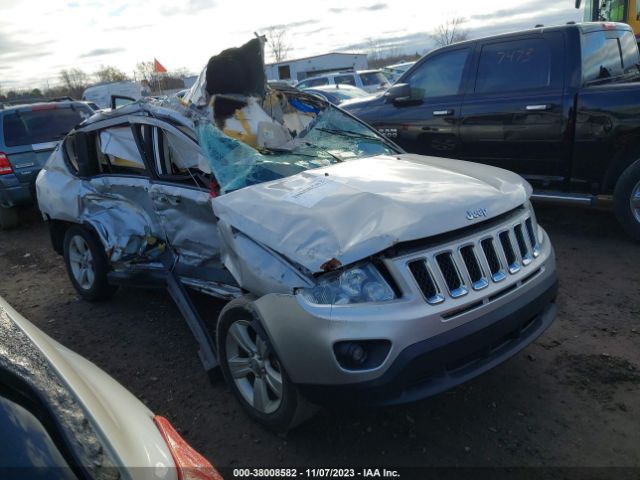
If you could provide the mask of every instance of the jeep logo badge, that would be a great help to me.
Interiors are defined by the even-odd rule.
[[[466,218],[471,221],[472,220],[482,217],[487,217],[488,213],[487,209],[483,208],[472,210],[467,210],[466,213]]]

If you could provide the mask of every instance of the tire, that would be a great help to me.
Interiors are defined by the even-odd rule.
[[[64,239],[64,260],[68,275],[74,287],[80,296],[89,301],[97,301],[109,299],[117,290],[116,286],[108,285],[107,274],[110,268],[101,243],[91,231],[79,225],[73,225],[66,231]]]
[[[248,298],[240,298],[232,301],[224,307],[219,316],[216,332],[217,346],[221,369],[227,384],[250,417],[267,428],[277,431],[288,431],[313,416],[316,410],[298,391],[291,381],[273,349],[262,327],[250,308],[251,302]],[[230,371],[233,365],[234,374]]]
[[[14,228],[19,224],[17,208],[13,207],[5,208],[0,206],[0,230],[6,230]]]
[[[619,222],[627,233],[636,241],[640,241],[640,160],[637,160],[625,170],[617,181],[614,192],[614,209]]]

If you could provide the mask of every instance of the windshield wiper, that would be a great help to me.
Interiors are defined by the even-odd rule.
[[[276,154],[288,154],[292,155],[308,157],[312,158],[316,158],[316,156],[315,155],[298,152],[291,150],[279,148],[275,148],[263,147],[263,150],[267,152],[268,155],[269,153]]]
[[[349,130],[343,130],[328,128],[320,127],[316,127],[315,130],[316,130],[336,135],[352,138],[357,138],[362,139],[373,140],[379,142],[384,143],[384,139],[370,135],[365,134]]]

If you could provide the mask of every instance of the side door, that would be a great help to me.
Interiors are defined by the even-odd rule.
[[[548,32],[543,35],[537,34],[498,40],[488,40],[477,44],[478,57],[475,77],[464,100],[460,121],[460,158],[501,167],[523,175],[531,181],[547,183],[564,179],[568,174],[571,145],[571,137],[567,133],[570,104],[565,106],[563,97],[565,56],[564,35],[560,32]]]
[[[140,148],[140,138],[135,124],[130,123],[127,117],[108,126],[97,125],[94,129],[84,129],[73,136],[67,150],[70,165],[87,181],[86,190],[80,195],[81,209],[85,220],[93,225],[109,246],[113,248],[110,259],[115,260],[143,254],[146,248],[152,244],[151,238],[163,239],[163,232],[148,194],[150,186],[150,173],[146,166]]]
[[[373,126],[393,140],[410,153],[456,158],[459,150],[458,129],[458,120],[462,101],[463,81],[472,56],[472,46],[467,46],[444,51],[425,58],[409,75],[401,79],[401,83],[407,83],[410,88],[410,96],[387,101],[375,113],[376,121],[371,122]]]
[[[195,139],[175,126],[165,122],[158,121],[143,126],[143,135],[154,176],[149,194],[162,225],[167,240],[178,256],[179,274],[195,278],[210,279],[215,278],[214,272],[221,269],[220,248],[216,219],[211,205],[211,191],[213,178],[208,163]]]

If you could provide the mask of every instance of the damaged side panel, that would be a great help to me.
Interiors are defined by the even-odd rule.
[[[282,257],[267,247],[259,244],[240,232],[234,229],[224,222],[218,221],[218,227],[221,237],[221,255],[225,266],[240,285],[257,295],[264,295],[270,293],[289,293],[298,288],[307,288],[313,285],[312,279]]]

